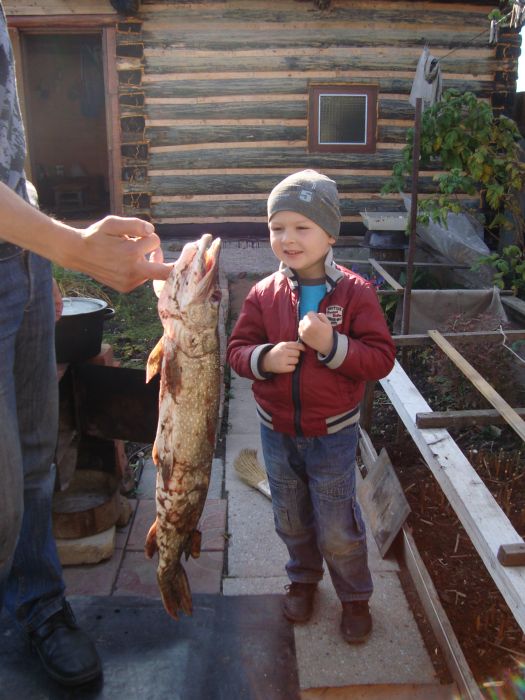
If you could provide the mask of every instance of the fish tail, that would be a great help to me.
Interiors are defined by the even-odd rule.
[[[178,620],[178,613],[181,611],[188,615],[192,615],[192,602],[191,591],[186,573],[181,564],[177,561],[177,565],[173,573],[169,569],[162,572],[162,574],[157,576],[160,591],[163,603],[166,610],[174,619]]]
[[[157,521],[156,519],[151,526],[147,534],[145,544],[145,553],[147,558],[151,559],[158,549],[156,537]]]

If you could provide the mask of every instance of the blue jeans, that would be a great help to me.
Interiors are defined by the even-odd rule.
[[[64,587],[61,568],[52,534],[51,519],[51,503],[55,481],[54,454],[57,440],[58,394],[54,345],[54,310],[51,287],[51,267],[49,262],[31,253],[23,253],[0,260],[0,574],[0,610],[3,605],[28,632],[37,627],[62,606]]]
[[[326,563],[339,599],[343,602],[369,599],[374,589],[367,561],[366,532],[355,494],[355,459],[358,437],[358,425],[352,425],[336,433],[319,437],[295,437],[276,432],[261,424],[262,447],[271,491],[276,532],[287,546],[290,558],[285,568],[292,582],[315,583],[323,577],[323,558]]]

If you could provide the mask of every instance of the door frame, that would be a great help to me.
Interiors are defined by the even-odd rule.
[[[119,113],[118,76],[116,57],[116,22],[115,15],[72,15],[38,16],[17,16],[9,15],[7,19],[14,53],[19,96],[23,118],[30,133],[31,116],[27,112],[24,74],[26,66],[24,58],[22,37],[26,34],[73,34],[92,33],[101,35],[105,97],[105,114],[108,154],[108,176],[110,199],[110,212],[117,215],[122,215],[123,211],[122,162],[120,145],[121,141],[121,134]],[[32,175],[31,160],[28,146],[28,157],[26,161],[26,170],[30,179]]]

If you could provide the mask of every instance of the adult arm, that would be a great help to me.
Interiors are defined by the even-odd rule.
[[[4,184],[0,182],[0,237],[49,259],[64,267],[82,272],[119,291],[129,291],[149,279],[166,279],[171,269],[171,265],[148,261],[145,256],[159,249],[160,241],[154,230],[153,225],[140,219],[109,216],[85,229],[78,229],[53,219],[31,206]]]

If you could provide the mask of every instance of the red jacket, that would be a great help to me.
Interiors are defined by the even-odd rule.
[[[334,263],[330,252],[326,264],[328,291],[319,306],[319,311],[327,315],[334,329],[334,347],[330,354],[323,357],[310,347],[306,348],[294,373],[266,374],[260,369],[260,359],[277,342],[298,340],[298,315],[299,297],[298,282],[292,271],[282,266],[280,270],[259,282],[248,293],[228,343],[227,361],[240,376],[253,379],[253,390],[259,415],[263,423],[277,431],[292,435],[317,436],[335,432],[359,419],[359,405],[367,380],[377,380],[387,375],[393,367],[396,351],[373,286],[358,275]]]

